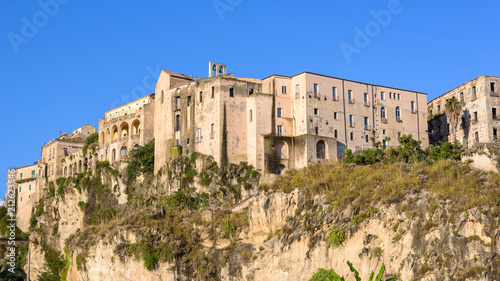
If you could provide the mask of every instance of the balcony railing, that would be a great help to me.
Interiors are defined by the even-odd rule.
[[[370,101],[366,100],[364,102],[364,106],[369,107],[370,105]]]
[[[371,125],[369,124],[364,124],[364,130],[370,131],[371,129]]]
[[[349,124],[351,128],[354,128],[355,126],[355,122],[350,122],[350,124]]]
[[[348,101],[350,104],[354,104],[355,103],[355,99],[353,98],[349,98]]]
[[[388,122],[387,118],[381,118],[381,123],[386,124],[388,124]]]
[[[478,123],[478,118],[474,118],[472,119],[471,120],[471,124],[473,124],[474,125]]]

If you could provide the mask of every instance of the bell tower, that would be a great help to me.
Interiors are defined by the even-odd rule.
[[[227,74],[226,73],[226,65],[212,62],[209,62],[209,78]]]

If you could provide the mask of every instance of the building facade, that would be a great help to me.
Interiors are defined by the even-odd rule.
[[[466,148],[471,146],[475,143],[488,143],[497,142],[500,126],[500,94],[499,89],[500,81],[500,77],[482,75],[432,100],[428,104],[428,113],[429,119],[428,123],[429,133],[429,137],[431,144],[437,144],[448,141],[452,142],[456,140]],[[454,97],[460,104],[461,110],[456,122],[453,122],[452,116],[446,109],[446,102]]]
[[[155,170],[160,169],[168,160],[179,153],[179,145],[185,154],[196,152],[212,155],[216,161],[222,164],[244,161],[267,173],[280,173],[283,169],[298,168],[328,160],[336,160],[343,152],[345,147],[357,151],[373,147],[378,141],[385,146],[396,144],[398,136],[409,134],[421,141],[424,148],[428,145],[426,101],[426,94],[412,91],[374,85],[306,72],[291,76],[275,75],[262,79],[240,78],[226,73],[226,66],[210,63],[209,78],[203,79],[190,77],[163,70],[156,85],[155,128]]]

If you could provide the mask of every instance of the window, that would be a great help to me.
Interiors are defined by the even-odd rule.
[[[464,102],[464,95],[462,91],[460,94],[460,102]]]
[[[352,142],[353,138],[353,132],[350,132],[350,139]]]
[[[367,143],[369,142],[369,138],[368,135],[365,135],[366,144]]]
[[[230,87],[229,92],[230,97],[234,97],[234,87]]]
[[[398,132],[398,138],[401,137],[401,132]]]
[[[124,145],[120,150],[120,156],[123,157],[127,155],[127,149]]]
[[[364,125],[365,129],[369,129],[369,118],[368,117],[364,117]]]
[[[277,117],[280,117],[281,119],[282,115],[282,108],[277,108]]]
[[[201,90],[199,93],[199,101],[201,104],[203,96],[203,92]]]
[[[190,140],[188,137],[186,143],[189,144]]]
[[[161,95],[161,102],[163,105],[164,101],[164,93],[162,90]]]
[[[385,93],[383,92],[381,92],[381,100],[385,100]]]
[[[354,119],[354,115],[349,115],[349,119],[350,127],[354,127],[355,126]]]
[[[334,130],[334,138],[337,138],[338,136],[338,131],[336,130]]]
[[[180,144],[180,143],[179,139],[176,139],[175,142],[175,146],[179,146]]]
[[[287,94],[287,87],[286,86],[282,86],[282,94]]]
[[[478,115],[476,110],[474,113],[474,116],[473,121],[476,122],[478,121]]]
[[[476,99],[476,86],[473,86],[472,89],[472,93],[473,99]]]
[[[381,110],[381,118],[386,118],[386,112],[384,107],[382,107]]]
[[[318,135],[319,133],[319,127],[315,127],[315,134]]]
[[[31,185],[29,185],[29,190],[31,190]]]
[[[187,106],[190,106],[191,102],[191,96],[188,96],[187,99]]]
[[[393,93],[389,92],[389,99],[392,99],[392,94]]]
[[[278,125],[277,128],[277,134],[278,136],[282,136],[283,135],[282,126],[283,125]]]
[[[364,93],[364,102],[366,106],[368,103],[368,93]]]
[[[254,93],[254,89],[252,88],[250,88],[249,91],[249,95],[252,95]]]
[[[348,102],[350,103],[354,103],[354,100],[352,90],[348,90]]]
[[[213,99],[215,96],[215,87],[212,87],[211,90],[211,98]]]
[[[202,138],[202,129],[200,128],[198,128],[198,137],[197,141],[200,142],[201,142]]]
[[[249,113],[249,122],[252,122],[253,121],[253,117],[252,110],[250,110]]]
[[[318,108],[314,108],[313,113],[314,111],[314,115],[319,115],[319,109]]]
[[[314,96],[315,98],[318,97],[318,84],[314,84]]]
[[[20,179],[23,179],[23,173],[20,173]]]
[[[401,120],[400,117],[400,108],[398,107],[396,107],[396,113],[395,111],[396,115],[396,120],[399,120],[397,121]]]
[[[491,92],[494,92],[495,90],[495,83],[493,82],[490,83],[490,88]]]
[[[497,112],[496,108],[492,108],[492,119],[497,119]]]
[[[400,100],[400,94],[397,94],[397,99]]]
[[[212,122],[211,127],[211,139],[215,138],[214,137],[214,125]]]
[[[176,109],[180,109],[181,104],[179,103],[181,102],[180,97],[176,97]]]
[[[21,192],[22,188],[23,187],[19,186],[19,192]]]
[[[178,114],[176,115],[175,124],[175,131],[180,131],[180,115]]]
[[[36,171],[34,170],[32,170],[31,175],[33,177],[37,176],[36,175]],[[496,110],[496,109],[495,108],[495,110]]]
[[[298,83],[296,86],[296,98],[299,98],[300,96],[300,86]]]
[[[338,112],[334,112],[333,117],[335,120],[338,120]]]
[[[412,113],[416,113],[415,105],[415,101],[411,101],[411,111]]]
[[[338,101],[337,90],[336,92],[336,87],[332,87],[332,91],[333,99],[334,101]]]
[[[497,138],[497,129],[495,128],[493,128],[493,139],[496,140]]]
[[[438,114],[437,112],[438,115],[441,114],[441,107],[439,104],[437,108]]]
[[[475,133],[475,141],[476,143],[479,142],[479,136],[477,130]]]

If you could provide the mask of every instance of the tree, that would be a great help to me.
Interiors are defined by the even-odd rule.
[[[457,140],[456,135],[458,122],[460,117],[461,117],[462,107],[460,103],[456,97],[452,97],[446,101],[445,107],[445,111],[447,116],[450,121],[454,137],[454,142]]]

